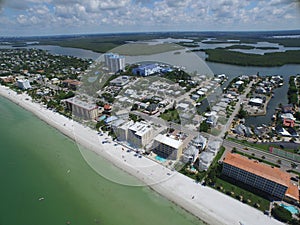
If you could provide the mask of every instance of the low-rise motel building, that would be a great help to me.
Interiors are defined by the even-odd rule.
[[[76,90],[81,84],[81,82],[77,80],[67,79],[65,80],[63,80],[62,83],[63,86],[72,90]]]
[[[299,203],[299,190],[296,184],[292,183],[290,174],[277,168],[266,165],[254,160],[251,160],[240,155],[228,152],[225,157],[223,161],[223,165],[222,174],[251,186],[262,191],[267,194],[271,197],[276,200],[283,200],[294,203]]]
[[[67,108],[72,111],[72,114],[81,118],[91,120],[96,119],[98,116],[98,106],[95,104],[86,102],[76,97],[71,98],[67,99],[66,98],[65,103]]]

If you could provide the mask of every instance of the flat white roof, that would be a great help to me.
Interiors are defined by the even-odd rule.
[[[234,84],[240,85],[245,83],[242,81],[236,81],[236,83]]]
[[[121,126],[120,128],[124,130],[126,130],[135,123],[131,120],[127,122],[122,125]]]
[[[75,105],[81,108],[88,110],[92,110],[97,108],[97,105],[95,104],[86,102],[79,99],[75,97],[67,99],[65,101],[72,104],[73,105]]]
[[[197,94],[201,95],[205,95],[205,93],[203,91],[199,90],[198,89]]]
[[[18,79],[17,82],[21,83],[30,82],[26,79],[27,80],[20,79]]]
[[[281,118],[289,119],[293,120],[297,120],[296,119],[293,115],[294,114],[288,113],[283,113],[285,114],[281,114]]]
[[[189,106],[189,104],[185,103],[180,103],[176,106],[180,108],[187,109]]]
[[[166,135],[168,134],[161,135],[163,134],[159,134],[153,139],[156,141],[171,147],[176,149],[180,148],[183,143],[182,140],[178,139],[175,139],[175,137],[171,135],[169,136]]]
[[[143,135],[151,130],[152,130],[151,124],[150,126],[149,124],[142,122],[137,122],[135,123],[131,126],[129,128],[130,130],[135,132],[135,134],[139,136],[143,136]]]
[[[263,104],[263,100],[259,98],[252,98],[248,101],[250,102],[259,104]]]

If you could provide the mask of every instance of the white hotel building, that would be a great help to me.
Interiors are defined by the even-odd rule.
[[[114,73],[125,69],[125,57],[118,54],[112,53],[106,53],[104,56],[105,61],[105,65],[108,67],[109,71]]]

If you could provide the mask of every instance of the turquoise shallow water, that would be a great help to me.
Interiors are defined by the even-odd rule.
[[[204,224],[196,218],[152,191],[146,187],[132,187],[116,184],[105,179],[93,171],[82,158],[75,143],[68,138],[38,119],[33,115],[0,96],[0,176],[1,180],[0,187],[0,225],[62,225],[69,221],[73,224],[82,225],[97,224],[148,225],[146,224],[181,225]],[[98,157],[98,163],[106,167],[112,175],[120,176],[120,174],[126,178],[133,179]],[[38,201],[41,197],[46,198],[42,201]],[[95,154],[89,152],[86,154]]]

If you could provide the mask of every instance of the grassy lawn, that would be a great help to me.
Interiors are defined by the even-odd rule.
[[[197,99],[196,103],[200,103],[201,102],[206,98],[208,97],[205,96],[200,97],[199,99]]]
[[[270,144],[254,143],[246,141],[247,140],[240,140],[228,137],[227,139],[233,142],[235,142],[245,146],[247,146],[268,152],[269,152],[269,147],[280,148],[280,147],[273,144],[274,145]],[[285,149],[281,149],[284,151],[294,153],[294,150],[293,149],[283,148]]]
[[[220,122],[218,123],[222,123],[220,124],[225,125],[227,123],[228,119],[227,118],[222,116],[223,117],[220,117],[218,121]]]
[[[270,201],[268,200],[266,195],[260,191],[240,182],[221,175],[218,175],[215,180],[215,184],[211,187],[221,192],[239,200],[246,204],[256,208],[262,211],[269,210]],[[200,181],[206,176],[219,170],[220,171],[216,173],[220,173],[221,165],[217,163],[221,158],[225,150],[226,149],[222,146],[220,150],[217,154],[207,172],[203,171],[204,172],[198,172],[198,174],[189,173],[186,169],[187,165],[182,168],[179,172],[193,179]]]
[[[212,128],[210,132],[212,135],[217,136],[220,134],[221,130],[214,128]]]
[[[253,189],[253,188],[238,181],[222,176],[221,173],[222,165],[218,164],[218,162],[221,158],[225,150],[226,149],[222,146],[212,163],[211,166],[207,172],[208,176],[206,182],[213,177],[215,181],[214,185],[209,184],[213,188],[219,191],[239,200],[253,207],[255,207],[262,211],[269,209],[270,202],[264,194],[258,190]]]
[[[217,166],[216,165],[221,158],[225,151],[225,147],[221,146],[221,147],[213,161],[211,165],[211,167]]]
[[[233,184],[230,182],[222,178],[217,178],[215,185],[215,188],[220,191],[233,197],[240,200],[240,196],[242,196],[242,201],[247,204],[253,207],[255,207],[262,211],[268,210],[269,209],[270,201],[263,197],[256,194],[251,192],[247,189],[243,188],[244,184],[240,184],[235,181],[235,184]],[[237,183],[239,186],[236,185]]]
[[[160,115],[161,118],[167,121],[172,121],[178,123],[180,123],[180,119],[178,111],[175,109],[168,109],[170,110],[165,110],[165,112],[161,114]]]
[[[239,140],[232,138],[229,137],[228,140],[241,144],[247,146],[261,150],[269,152],[269,148],[270,146],[266,144],[254,143],[248,142],[245,140]]]

